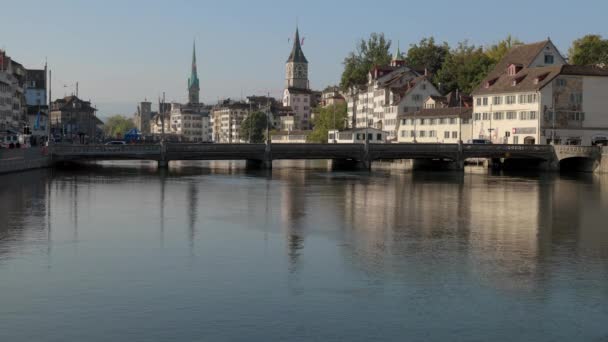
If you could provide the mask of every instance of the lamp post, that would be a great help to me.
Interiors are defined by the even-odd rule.
[[[463,142],[462,139],[462,118],[463,120],[462,111],[462,96],[460,95],[458,90],[456,90],[456,93],[458,97],[459,103],[459,115],[458,119],[459,125],[459,137],[458,142],[461,146]]]
[[[335,104],[332,105],[333,111],[333,132],[334,130],[333,138],[333,142],[334,144],[337,143],[336,133],[337,133],[336,129],[335,112]]]
[[[417,143],[417,127],[416,110],[413,114],[413,120],[412,118],[414,125],[414,130],[413,143]]]
[[[366,98],[365,115],[365,145],[369,145],[368,132],[369,123],[368,118],[368,103],[367,105],[368,98]]]
[[[552,96],[552,109],[551,107],[552,115],[552,135],[551,142],[552,140],[552,145],[555,145],[555,128],[556,120],[555,101],[555,96]]]

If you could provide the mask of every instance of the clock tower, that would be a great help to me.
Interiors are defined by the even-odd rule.
[[[309,89],[308,72],[308,62],[302,51],[298,28],[296,29],[293,47],[290,55],[286,63],[286,88],[294,88],[307,90]]]

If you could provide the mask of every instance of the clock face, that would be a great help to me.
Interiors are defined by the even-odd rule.
[[[294,76],[297,78],[305,78],[307,77],[306,72],[307,74],[305,65],[299,64],[295,66],[295,72]]]

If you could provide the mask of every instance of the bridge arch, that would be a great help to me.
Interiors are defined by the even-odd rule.
[[[569,157],[559,160],[559,166],[560,172],[593,172],[599,167],[599,163],[597,159],[592,157],[575,156]]]

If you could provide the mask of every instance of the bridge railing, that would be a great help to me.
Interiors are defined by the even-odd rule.
[[[51,149],[52,153],[58,155],[75,155],[98,154],[105,154],[112,153],[117,154],[121,153],[140,154],[161,154],[161,145],[54,145]]]
[[[553,153],[553,146],[549,145],[520,145],[498,144],[463,144],[463,151],[490,152],[527,152],[548,153]]]
[[[183,143],[175,144],[167,143],[167,152],[223,152],[228,151],[251,152],[258,152],[261,150],[263,151],[265,147],[265,144],[195,144]]]

